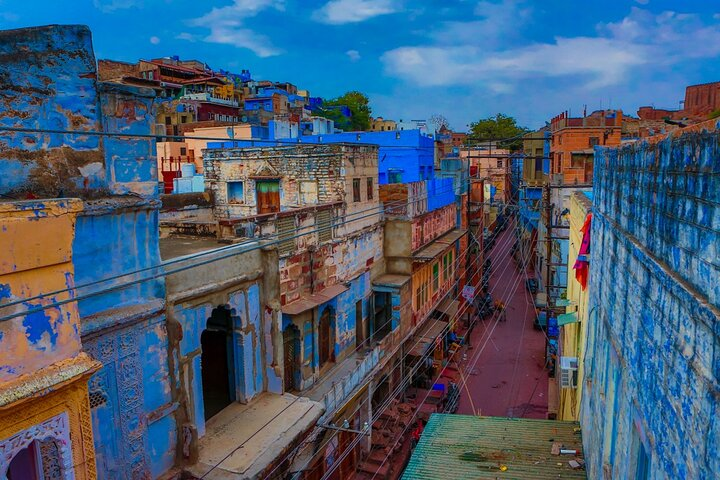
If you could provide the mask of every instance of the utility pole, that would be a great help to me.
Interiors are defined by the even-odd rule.
[[[558,328],[553,313],[554,311],[551,305],[551,288],[553,288],[552,273],[553,260],[552,262],[553,222],[552,215],[553,209],[550,192],[550,181],[544,186],[545,194],[545,201],[544,205],[546,226],[546,295],[545,315],[546,337],[545,362],[549,368],[551,377],[555,376],[555,362],[553,356],[557,357]]]

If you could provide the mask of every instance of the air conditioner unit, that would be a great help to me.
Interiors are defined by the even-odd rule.
[[[560,361],[561,374],[560,377],[560,384],[561,388],[576,388],[577,379],[578,361],[577,357],[569,357],[561,356]]]
[[[552,183],[555,184],[562,184],[564,179],[564,175],[561,173],[556,173],[552,175]]]
[[[243,223],[236,226],[235,231],[235,235],[239,237],[254,238],[255,234],[255,223],[251,222]]]

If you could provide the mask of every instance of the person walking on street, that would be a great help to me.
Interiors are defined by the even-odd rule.
[[[505,303],[499,300],[496,300],[495,305],[495,309],[498,316],[498,321],[502,321],[502,322],[506,321],[506,308]]]

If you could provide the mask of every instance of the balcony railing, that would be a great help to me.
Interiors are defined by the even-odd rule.
[[[342,202],[335,202],[324,204],[295,208],[278,212],[224,219],[219,221],[219,236],[225,239],[248,238],[267,238],[276,236],[279,241],[278,248],[281,255],[304,249],[312,245],[316,245],[332,239],[335,235],[335,228],[339,221],[340,209]]]
[[[202,92],[198,93],[190,93],[183,95],[182,99],[187,100],[193,100],[206,102],[235,107],[239,107],[239,103],[235,98],[222,97],[211,94],[207,92]]]

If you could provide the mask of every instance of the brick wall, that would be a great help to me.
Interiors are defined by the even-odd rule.
[[[411,249],[414,251],[418,249],[452,229],[456,223],[456,205],[452,204],[436,210],[414,220],[412,227]]]
[[[684,108],[684,112],[689,116],[704,116],[720,108],[720,82],[714,82],[705,84],[689,86],[686,89]]]
[[[650,457],[650,479],[713,478],[720,469],[720,377],[720,175],[720,134],[704,132],[672,136],[654,144],[636,143],[617,149],[600,149],[596,155],[591,259],[588,352],[585,358],[585,388],[581,418],[589,478],[634,478],[640,448]]]
[[[138,65],[124,62],[109,60],[98,60],[97,65],[98,79],[102,81],[119,79],[125,76],[136,76],[139,74]]]

